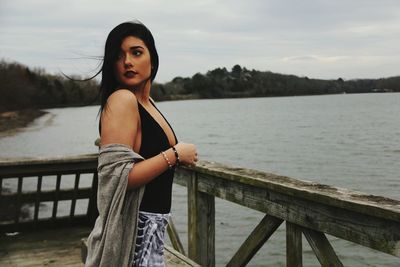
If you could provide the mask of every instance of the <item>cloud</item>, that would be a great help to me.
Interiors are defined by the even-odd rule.
[[[87,59],[93,56],[102,56],[105,39],[109,31],[119,23],[136,18],[144,22],[154,34],[161,59],[160,69],[157,77],[157,81],[167,81],[177,76],[188,76],[217,67],[229,67],[238,64],[251,68],[324,78],[340,75],[346,78],[375,77],[398,75],[396,68],[400,62],[400,6],[397,0],[369,0],[339,1],[317,0],[291,1],[277,0],[230,1],[224,0],[186,1],[180,0],[160,1],[117,0],[113,1],[99,0],[76,0],[62,1],[40,0],[1,0],[0,7],[0,57],[10,58],[31,66],[40,66],[51,72],[59,71],[87,73],[97,65],[99,61]],[[81,60],[72,59],[80,56]]]
[[[327,63],[336,63],[340,61],[347,60],[351,57],[349,56],[332,56],[312,55],[301,55],[303,56],[298,56],[286,57],[282,58],[282,61],[287,62],[291,61],[302,62],[308,62]]]

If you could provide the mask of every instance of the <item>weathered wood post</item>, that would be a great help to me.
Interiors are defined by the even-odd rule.
[[[300,227],[295,224],[286,221],[286,247],[287,267],[302,267],[302,232]]]
[[[198,180],[197,173],[192,172],[190,178],[187,183],[188,193],[188,223],[189,229],[188,233],[189,253],[189,258],[195,261],[199,264],[203,266],[211,267],[215,266],[215,200],[214,196],[204,193],[198,191]]]
[[[325,235],[326,234],[303,227],[302,231],[314,252],[322,267],[343,267],[343,265],[338,257],[335,252],[329,241]]]
[[[278,228],[282,224],[283,220],[269,215],[265,215],[261,221],[252,232],[236,253],[227,264],[227,267],[246,266],[248,263],[258,251],[271,236]]]

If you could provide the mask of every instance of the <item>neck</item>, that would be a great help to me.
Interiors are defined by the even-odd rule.
[[[143,85],[142,85],[138,88],[134,90],[134,93],[136,97],[140,103],[149,103],[150,99],[150,94],[151,84],[150,79],[143,83]]]

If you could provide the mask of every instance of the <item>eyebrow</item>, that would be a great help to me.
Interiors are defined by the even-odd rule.
[[[139,48],[143,49],[145,48],[139,45],[137,46],[133,46],[129,48],[130,50]]]

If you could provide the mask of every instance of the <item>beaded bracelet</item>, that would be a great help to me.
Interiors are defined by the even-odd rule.
[[[170,169],[174,168],[173,167],[166,154],[163,150],[161,153],[165,160],[168,165],[168,168]]]
[[[174,165],[179,166],[180,162],[179,154],[178,153],[175,147],[176,146],[172,146],[172,148],[175,154],[176,160],[176,164]]]

